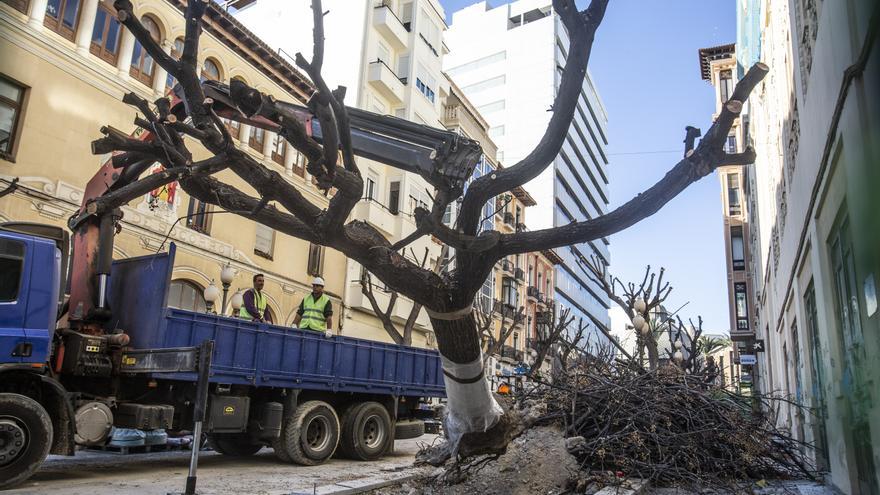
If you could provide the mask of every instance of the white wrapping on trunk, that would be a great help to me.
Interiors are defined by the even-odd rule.
[[[453,448],[453,452],[457,451],[458,442],[463,434],[471,432],[482,432],[486,431],[495,425],[503,413],[502,409],[495,400],[491,392],[488,381],[483,377],[472,383],[460,383],[446,376],[447,406],[444,421],[444,425],[447,436]],[[448,373],[458,378],[467,380],[480,374],[483,370],[482,353],[478,359],[470,363],[460,364],[452,362],[441,355],[442,368]]]

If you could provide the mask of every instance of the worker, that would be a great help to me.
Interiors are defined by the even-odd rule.
[[[324,280],[320,277],[315,277],[312,282],[312,292],[305,297],[301,302],[294,320],[294,325],[302,329],[306,329],[321,332],[329,333],[332,328],[332,317],[333,313],[331,303],[328,297],[324,292]]]
[[[256,322],[266,322],[266,310],[267,304],[265,296],[262,292],[264,285],[264,274],[257,274],[253,276],[253,288],[246,291],[243,295],[244,302],[239,313],[239,317],[249,319]]]

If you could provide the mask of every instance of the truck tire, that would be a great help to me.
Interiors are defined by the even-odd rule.
[[[287,420],[282,432],[280,445],[286,456],[295,463],[303,465],[312,466],[321,464],[331,457],[335,451],[339,442],[340,432],[339,420],[333,407],[322,401],[313,400],[299,404],[292,416]]]
[[[339,447],[340,454],[346,458],[365,461],[372,461],[381,458],[388,450],[392,441],[392,425],[391,418],[385,407],[376,402],[354,403],[347,408],[341,419],[341,425],[342,429]]]
[[[39,403],[28,397],[19,394],[4,393],[0,395],[0,489],[5,489],[25,481],[38,469],[48,454],[53,438],[53,430],[50,416]]]
[[[425,434],[425,425],[423,421],[413,419],[411,420],[402,420],[397,422],[395,426],[395,440],[401,440],[412,439],[420,437]]]
[[[214,434],[209,437],[210,444],[216,452],[220,453],[226,456],[237,457],[245,457],[253,455],[262,449],[263,445],[258,443],[253,443],[253,441],[247,434]]]

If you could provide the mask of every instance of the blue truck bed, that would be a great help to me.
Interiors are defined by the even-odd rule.
[[[208,338],[216,341],[210,380],[217,383],[328,391],[428,397],[445,397],[445,390],[439,355],[436,351],[341,336],[327,337],[319,333],[166,307],[166,302],[175,250],[173,243],[167,253],[114,261],[109,296],[115,317],[108,325],[108,330],[120,329],[131,337],[131,347],[138,349],[151,349],[196,346]],[[164,373],[153,375],[158,378],[196,382],[195,373]]]

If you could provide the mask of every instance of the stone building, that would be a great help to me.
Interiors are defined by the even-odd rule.
[[[136,110],[120,101],[128,91],[152,101],[163,96],[173,83],[116,20],[111,2],[95,0],[19,0],[0,2],[0,127],[5,134],[0,145],[0,191],[18,177],[18,188],[0,199],[0,221],[27,221],[63,225],[80,206],[84,187],[108,156],[93,156],[90,142],[101,136],[99,129],[106,125],[132,133]],[[312,275],[323,275],[333,304],[338,308],[345,289],[345,271],[330,268],[346,265],[342,254],[279,233],[233,214],[213,213],[210,207],[192,199],[174,183],[123,206],[124,217],[115,244],[116,258],[151,254],[176,242],[177,248],[169,305],[203,311],[206,306],[202,291],[213,281],[220,287],[220,269],[229,263],[236,273],[228,294],[250,287],[254,273],[265,273],[269,315],[276,324],[290,325],[301,298],[309,292]],[[311,83],[290,64],[214,3],[209,6],[198,59],[205,77],[226,81],[236,77],[276,98],[302,104],[311,92]],[[325,206],[328,200],[311,183],[299,155],[271,133],[230,124],[236,145],[298,187],[314,203]],[[184,34],[181,0],[135,0],[135,10],[169,54],[179,53]],[[222,172],[218,177],[240,187],[245,185],[230,172]],[[204,157],[204,151],[194,147],[195,158]],[[224,313],[232,311],[228,302]]]

